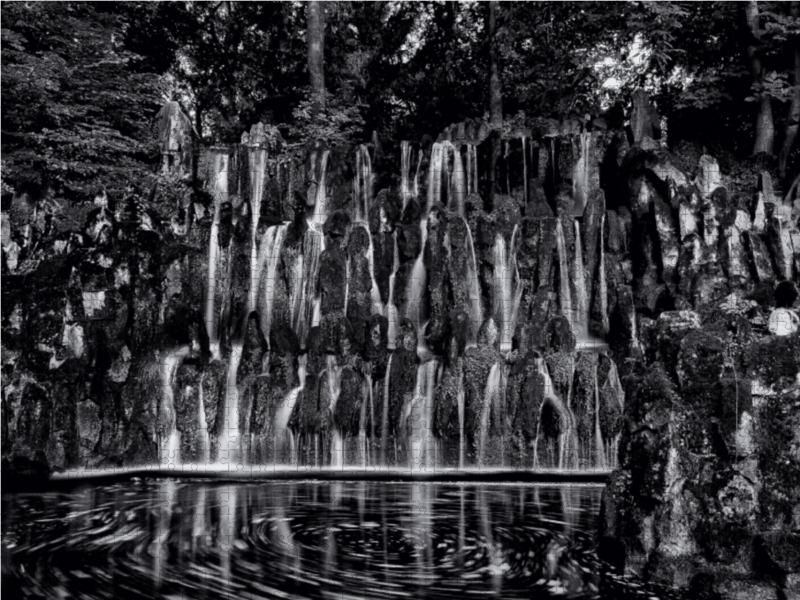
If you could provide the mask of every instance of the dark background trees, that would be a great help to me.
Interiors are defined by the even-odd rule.
[[[362,2],[264,3],[233,2],[11,3],[2,4],[2,88],[3,184],[9,189],[67,197],[85,197],[101,186],[114,193],[152,173],[157,151],[151,125],[159,107],[168,98],[176,98],[191,119],[196,135],[206,143],[235,141],[258,120],[277,127],[290,146],[299,147],[317,135],[337,141],[365,141],[375,133],[390,148],[403,139],[417,139],[469,117],[531,125],[539,120],[596,117],[641,86],[650,91],[668,122],[670,144],[688,141],[741,160],[755,152],[770,155],[788,180],[798,169],[797,131],[800,120],[800,16],[797,2],[621,2],[427,2]]]

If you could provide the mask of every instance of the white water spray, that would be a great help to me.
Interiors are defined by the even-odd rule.
[[[176,373],[183,360],[189,353],[190,347],[186,345],[167,352],[161,364],[162,410],[170,419],[170,429],[162,449],[162,464],[172,464],[177,466],[181,464],[180,445],[180,434],[177,429],[177,419],[173,387]]]
[[[561,219],[557,219],[556,226],[556,233],[557,251],[559,262],[559,278],[560,284],[559,295],[561,311],[564,316],[571,320],[574,316],[572,310],[570,283],[569,282],[570,275],[568,265],[566,245]]]

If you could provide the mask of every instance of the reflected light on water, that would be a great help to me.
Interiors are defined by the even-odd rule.
[[[442,599],[481,596],[512,599],[561,597],[612,600],[684,598],[677,592],[619,575],[600,562],[594,550],[602,486],[507,483],[478,484],[474,482],[270,481],[224,483],[208,480],[135,479],[99,486],[81,482],[67,490],[2,495],[2,589],[15,598],[162,598],[166,599],[261,598],[419,598]]]
[[[483,485],[439,483],[311,482],[259,482],[232,484],[161,479],[78,487],[68,491],[3,495],[3,586],[26,597],[135,598],[413,598],[461,598],[478,594],[506,598],[551,597],[596,597],[598,577],[592,550],[602,488],[598,486]]]

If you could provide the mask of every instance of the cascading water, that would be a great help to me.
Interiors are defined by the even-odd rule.
[[[259,249],[257,242],[258,226],[260,217],[264,183],[267,165],[267,150],[259,147],[248,148],[249,169],[251,184],[250,210],[251,222],[250,269],[250,283],[247,312],[255,310],[262,265],[259,254],[263,254],[263,248]]]
[[[407,205],[409,199],[418,197],[418,183],[417,174],[419,167],[419,163],[416,167],[413,180],[411,178],[411,173],[413,154],[413,149],[409,141],[401,141],[401,190],[402,210],[404,211]],[[421,162],[421,152],[419,158]]]
[[[463,217],[465,216],[465,199],[467,192],[467,183],[461,154],[457,149],[453,149],[453,169],[451,187],[451,197],[456,207],[458,214]]]
[[[420,223],[420,252],[413,267],[407,290],[407,302],[406,317],[414,323],[417,333],[418,351],[422,356],[427,350],[425,339],[425,329],[427,322],[427,315],[424,309],[424,295],[427,291],[427,271],[424,261],[424,255],[428,234],[428,219],[431,207],[440,202],[441,194],[445,155],[444,151],[446,146],[452,146],[448,143],[435,143],[432,148],[430,161],[428,185],[428,199]]]
[[[573,327],[576,332],[576,349],[599,351],[607,349],[608,345],[604,340],[593,335],[589,331],[589,299],[587,291],[586,279],[592,275],[586,272],[583,259],[580,224],[576,218],[575,223],[575,257],[573,265],[574,269],[573,281],[576,287],[576,305],[574,311]],[[602,244],[600,244],[599,284],[594,294],[600,298],[602,316],[607,320],[605,306],[606,302],[605,269]],[[602,237],[605,215],[601,219],[600,233]]]
[[[586,281],[586,275],[584,265],[582,248],[580,223],[576,220],[574,221],[575,239],[575,255],[573,263],[573,279],[576,289],[576,294],[574,310],[574,325],[578,327],[581,332],[587,329],[588,321],[588,303]]]
[[[415,327],[417,332],[418,350],[423,353],[426,347],[425,338],[425,328],[427,321],[427,316],[424,310],[423,294],[425,294],[427,287],[427,271],[423,259],[425,242],[427,242],[427,215],[421,222],[420,226],[421,232],[421,245],[423,249],[414,264],[408,286],[407,295],[408,300],[407,305],[407,318],[411,320]]]
[[[492,366],[488,376],[484,391],[484,399],[481,412],[480,423],[478,446],[478,466],[484,466],[486,449],[488,444],[488,438],[491,410],[493,403],[499,403],[499,398],[501,390],[502,376],[502,366],[498,363],[494,363]]]
[[[418,365],[417,371],[414,395],[404,413],[404,419],[408,425],[409,445],[409,458],[411,470],[423,470],[435,466],[436,457],[435,452],[436,446],[431,427],[432,421],[434,396],[437,378],[438,362],[435,358]]]
[[[212,183],[212,193],[214,201],[214,210],[209,240],[209,249],[206,294],[205,303],[205,323],[208,336],[211,355],[213,360],[219,360],[221,357],[219,339],[218,322],[215,310],[215,301],[218,282],[217,274],[221,253],[219,241],[219,233],[222,204],[228,200],[228,177],[229,157],[227,153],[214,152],[212,162],[212,170],[210,176]]]
[[[289,429],[289,421],[300,394],[305,388],[307,355],[301,354],[298,358],[298,365],[297,374],[299,382],[298,386],[289,391],[284,401],[278,408],[275,414],[273,427],[274,439],[276,446],[280,444],[290,449],[290,464],[297,464],[297,456],[294,432]],[[275,457],[280,455],[276,448]]]
[[[390,351],[396,349],[396,343],[398,319],[398,310],[394,300],[397,272],[400,266],[399,251],[397,241],[397,229],[392,233],[393,247],[393,263],[392,272],[389,279],[389,295],[386,307],[386,315],[388,320],[387,343],[387,347]]]
[[[587,132],[582,132],[579,138],[580,150],[579,159],[574,166],[572,176],[572,195],[574,202],[574,216],[582,216],[587,202],[590,183],[590,165],[589,154],[591,142],[591,133]]]
[[[197,427],[200,449],[200,460],[205,463],[211,463],[211,442],[206,415],[203,388],[203,378],[207,374],[202,374],[198,387],[198,412]]]
[[[477,263],[472,235],[466,220],[464,220],[467,234],[468,255],[467,270],[467,289],[469,297],[469,316],[470,326],[466,346],[468,348],[473,347],[477,345],[478,335],[483,319],[481,300],[480,283],[478,277]]]
[[[596,456],[595,465],[602,469],[606,468],[608,458],[607,456],[600,424],[600,414],[601,410],[600,401],[600,390],[596,375],[594,381],[594,405],[595,418],[594,422],[595,432]]]
[[[494,265],[494,293],[495,319],[500,325],[500,351],[504,353],[512,351],[512,339],[516,322],[519,304],[521,300],[522,292],[516,260],[516,240],[519,226],[515,226],[511,236],[510,252],[506,252],[505,240],[501,233],[496,234],[493,251]]]
[[[292,325],[300,343],[300,348],[304,350],[309,329],[319,324],[321,299],[318,288],[320,257],[325,248],[325,238],[322,228],[327,219],[327,199],[326,182],[329,151],[325,150],[322,154],[313,213],[307,219],[307,228],[303,241],[302,253],[296,258],[292,304],[294,308],[293,313]]]
[[[356,156],[356,173],[353,183],[354,187],[355,211],[355,221],[365,221],[369,216],[369,211],[371,207],[373,184],[373,178],[370,154],[367,146],[362,144],[357,147]]]
[[[253,279],[257,304],[250,304],[258,309],[260,327],[265,340],[269,343],[273,312],[276,282],[278,275],[277,269],[283,244],[288,226],[288,222],[281,225],[269,227],[262,237],[259,252],[258,262],[256,271],[257,279]]]
[[[334,413],[339,396],[341,392],[341,383],[343,367],[336,364],[336,355],[326,355],[326,361],[327,365],[325,370],[326,380],[330,401],[329,407],[330,415]],[[342,468],[344,465],[344,456],[345,450],[343,437],[338,427],[332,426],[331,457],[330,463],[333,468]]]
[[[372,313],[385,316],[385,309],[380,294],[380,290],[375,279],[374,256],[374,247],[372,235],[366,223],[361,223],[356,225],[364,229],[369,243],[367,251],[367,255],[368,266],[371,282]]]
[[[388,357],[384,382],[384,390],[382,406],[381,429],[381,438],[380,461],[381,466],[388,466],[387,451],[389,431],[389,416],[390,394],[390,388],[392,361],[394,354],[392,353]]]
[[[267,430],[275,439],[276,462],[298,462],[298,442],[313,439],[313,463],[343,468],[349,460],[361,465],[390,465],[389,451],[394,443],[394,463],[409,461],[414,469],[456,464],[455,448],[446,445],[458,441],[457,461],[461,468],[467,466],[467,399],[477,392],[464,350],[481,347],[474,360],[483,360],[484,344],[498,343],[478,398],[477,464],[501,466],[507,458],[530,466],[530,446],[523,445],[517,458],[505,444],[504,432],[497,441],[491,435],[514,376],[505,364],[512,347],[523,289],[531,283],[521,278],[517,252],[522,248],[523,224],[514,224],[510,237],[498,232],[492,241],[493,271],[480,271],[477,233],[465,217],[466,197],[478,191],[477,148],[472,142],[456,148],[448,141],[431,146],[426,194],[421,203],[419,251],[404,264],[410,238],[392,222],[398,216],[381,204],[381,238],[374,237],[368,223],[374,176],[367,146],[360,146],[355,154],[351,221],[341,247],[349,248],[341,258],[346,316],[348,303],[364,301],[354,291],[371,289],[369,314],[386,316],[388,355],[362,356],[366,371],[330,354],[321,373],[307,374],[320,379],[328,410],[335,411],[343,386],[343,370],[348,369],[347,394],[353,393],[350,368],[363,378],[355,430],[348,424],[306,431],[308,412],[294,426],[295,411],[306,411],[306,365],[320,365],[307,345],[311,328],[325,324],[327,315],[321,314],[320,262],[326,243],[323,228],[328,215],[327,180],[328,151],[318,150],[311,159],[316,187],[300,243],[283,248],[293,226],[289,221],[263,228],[261,197],[265,197],[267,150],[255,145],[247,146],[250,211],[234,211],[234,227],[237,218],[247,218],[249,283],[243,308],[248,315],[255,310],[267,352],[259,381],[281,381],[269,378],[283,348],[269,348],[276,320],[287,317],[299,344],[296,356],[299,384],[280,391],[283,400]],[[216,441],[218,463],[236,463],[247,460],[239,430],[240,393],[244,393],[244,374],[237,374],[248,341],[242,328],[246,320],[231,314],[233,289],[221,289],[236,281],[235,259],[244,248],[240,241],[222,246],[220,231],[228,200],[228,171],[234,171],[230,150],[216,150],[212,154],[210,188],[215,196],[209,243],[208,294],[204,297],[206,330],[211,343],[212,360],[222,360],[220,337],[233,346],[225,374],[209,370],[201,377],[224,377],[226,388],[220,398],[217,421],[223,423],[223,432]],[[590,302],[600,302],[590,308],[605,313],[604,248],[600,243],[596,273],[584,273],[581,225],[573,220],[575,230],[574,256],[567,244],[569,219],[555,219],[560,310],[580,328],[578,351],[603,343],[587,334]],[[553,468],[578,464],[576,416],[571,413],[572,380],[557,383],[568,388],[563,399],[553,389],[546,365],[541,358],[537,367],[549,387],[537,421],[531,415],[530,428],[535,428],[534,466]],[[450,359],[432,356],[443,351],[438,319],[427,340],[431,248],[426,246],[434,237],[448,256],[435,258],[436,270],[443,266],[446,281],[452,282],[453,273],[446,272],[458,259],[461,279],[459,293],[467,321],[466,348],[460,349],[450,339]],[[410,143],[402,143],[400,189],[404,208],[410,199],[418,197],[422,152],[416,160]],[[399,342],[401,324],[395,299],[397,279],[402,275],[406,282],[405,314],[417,331],[417,357],[409,357]],[[582,448],[581,460],[597,456],[596,467],[612,465],[616,439],[605,439],[598,420],[593,442],[590,434],[584,442],[603,447]],[[183,388],[181,398],[200,402],[198,441],[207,454],[210,448],[203,395],[214,389],[212,379],[193,393],[194,386]],[[451,245],[452,220],[434,221],[442,204],[464,226],[463,255]],[[442,381],[454,382],[448,397],[449,406],[440,415],[435,392],[440,369],[445,371]],[[610,393],[596,384],[581,391],[597,419],[599,403]],[[497,324],[497,342],[477,339],[485,318],[492,317]],[[492,315],[482,313],[483,275],[488,275],[492,292]],[[529,194],[527,155],[530,140],[521,139],[525,158],[522,166],[526,197]],[[236,320],[236,330],[220,332],[222,323]],[[597,276],[592,298],[588,297],[588,278]],[[364,317],[349,317],[354,334]],[[336,201],[343,197],[339,186],[330,191]],[[534,432],[529,429],[521,432],[529,445]],[[348,247],[349,237],[355,234],[360,243]],[[604,236],[605,216],[600,219],[600,239]],[[380,294],[384,284],[388,283],[388,298]],[[359,343],[359,332],[348,343]],[[338,171],[330,180],[341,182]],[[250,365],[247,382],[253,381]]]
[[[239,365],[243,354],[243,341],[237,340],[232,345],[229,361],[225,392],[224,396],[223,421],[218,440],[219,453],[217,458],[220,463],[230,465],[243,464],[244,460],[241,433],[239,423],[239,394],[237,378]]]
[[[571,320],[574,316],[572,306],[570,284],[570,275],[568,265],[566,243],[560,218],[556,222],[556,232],[557,252],[559,264],[559,282],[560,280],[559,294],[560,306],[562,314]]]
[[[317,292],[317,277],[319,270],[319,259],[324,247],[324,236],[321,231],[309,229],[306,233],[303,245],[305,249],[301,264],[302,272],[302,286],[299,291],[300,295],[297,303],[298,309],[296,316],[295,329],[302,349],[306,349],[306,342],[309,330],[319,324],[320,318],[320,307],[319,296]]]
[[[161,459],[163,464],[181,464],[180,445],[180,434],[177,429],[176,409],[174,401],[173,383],[178,369],[182,361],[190,353],[190,347],[186,345],[167,352],[161,364],[161,381],[162,389],[161,408],[162,414],[168,418],[170,427],[166,439],[162,441],[162,455]]]
[[[559,433],[557,441],[557,458],[554,466],[561,470],[567,466],[574,463],[577,457],[577,443],[574,436],[574,416],[569,406],[560,398],[556,392],[545,361],[540,358],[536,358],[537,371],[542,376],[544,383],[544,396],[539,411],[539,415],[534,442],[534,468],[540,468],[539,445],[542,419],[544,410],[547,404],[556,412],[559,418]]]

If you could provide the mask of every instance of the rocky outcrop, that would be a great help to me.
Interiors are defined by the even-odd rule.
[[[403,145],[399,186],[385,187],[389,167],[371,145],[345,147],[312,142],[301,160],[283,152],[275,132],[258,126],[240,144],[206,149],[197,182],[184,179],[172,153],[156,188],[119,199],[99,197],[61,210],[20,195],[3,202],[3,465],[13,470],[46,471],[176,461],[199,462],[241,456],[252,462],[427,464],[615,469],[604,501],[602,538],[628,568],[662,581],[688,583],[690,574],[713,574],[712,588],[741,595],[756,563],[767,566],[773,588],[788,590],[797,570],[781,553],[793,540],[774,533],[798,528],[798,332],[796,283],[800,275],[797,201],[777,198],[767,173],[751,172],[753,199],[731,196],[716,160],[706,155],[687,173],[655,136],[659,123],[643,95],[636,95],[631,138],[598,122],[553,124],[519,131],[503,140],[476,121],[456,124],[438,139]]]

